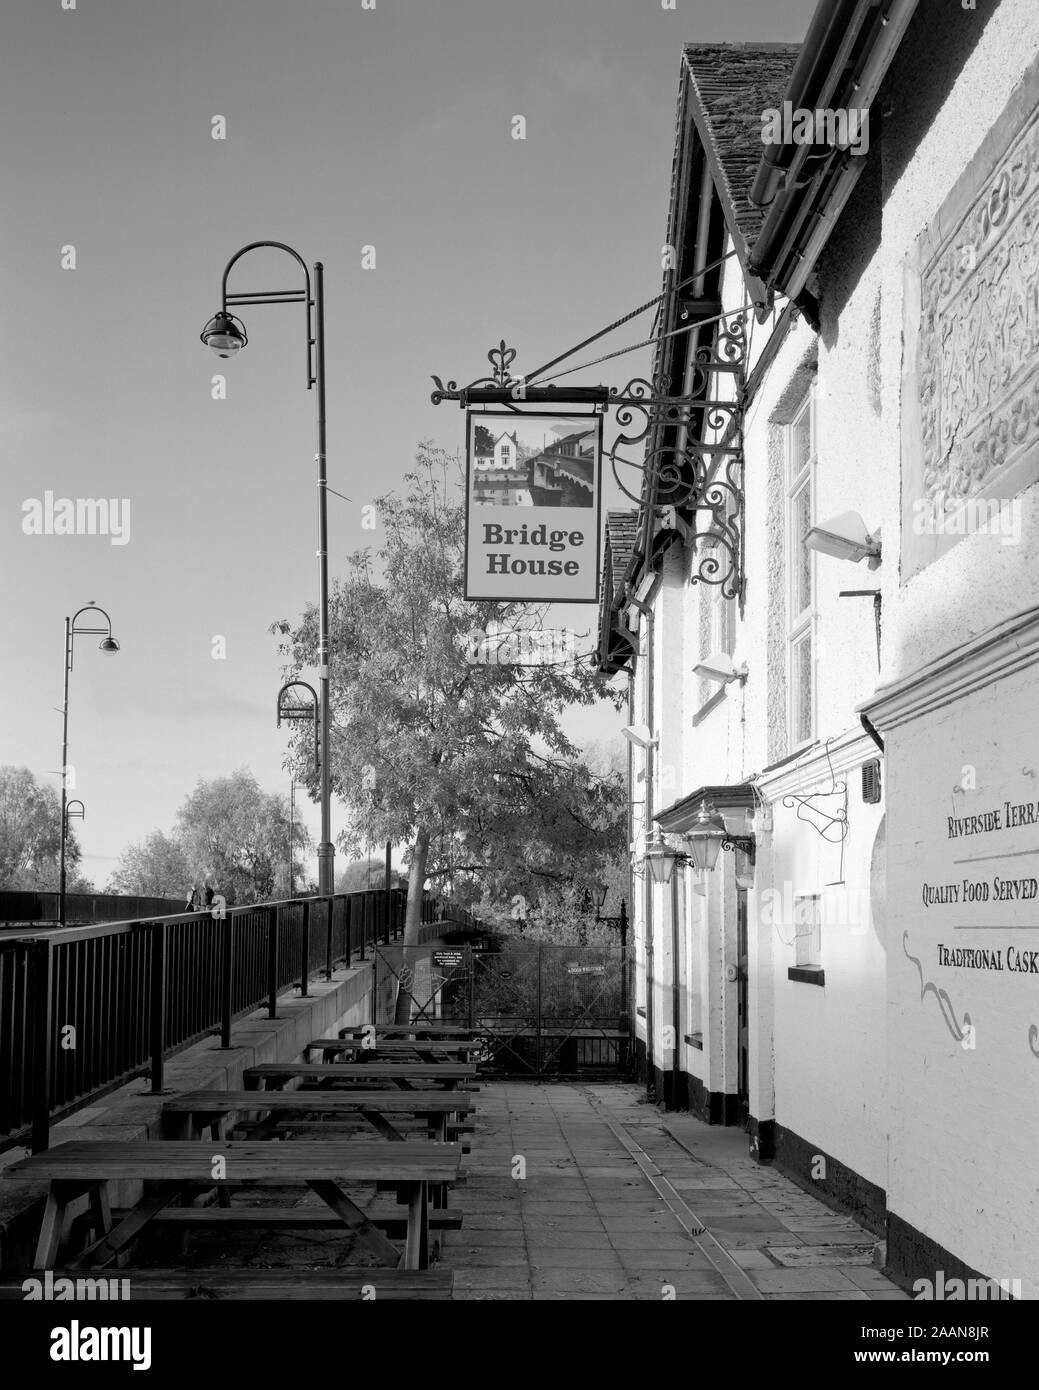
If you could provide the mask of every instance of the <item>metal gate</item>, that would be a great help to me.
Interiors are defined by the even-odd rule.
[[[619,1075],[627,1069],[629,1041],[623,952],[619,947],[570,946],[499,939],[488,950],[475,952],[469,946],[380,949],[376,955],[374,1022],[393,1022],[396,993],[403,987],[412,995],[411,1022],[448,1023],[468,1027],[487,1043],[479,1059],[483,1070],[512,1076]]]

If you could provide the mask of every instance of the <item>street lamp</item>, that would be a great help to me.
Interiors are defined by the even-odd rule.
[[[318,848],[319,894],[327,896],[333,892],[334,846],[331,841],[330,816],[330,715],[329,692],[330,658],[328,627],[327,502],[323,264],[314,262],[312,290],[311,271],[299,253],[285,243],[259,240],[240,249],[226,264],[222,278],[220,311],[209,320],[199,337],[221,358],[231,358],[249,342],[243,323],[230,312],[228,306],[298,303],[306,305],[307,390],[316,387],[317,433],[317,469],[319,532],[319,640],[318,663],[319,689],[319,731],[321,838]],[[298,263],[304,274],[304,289],[228,294],[227,283],[230,270],[249,251],[266,247],[284,251]]]
[[[65,621],[65,641],[63,719],[63,741],[61,765],[61,823],[59,885],[59,922],[63,928],[66,924],[66,848],[70,806],[67,796],[69,684],[69,678],[73,665],[74,639],[76,635],[102,635],[99,650],[106,654],[113,654],[119,650],[119,643],[113,638],[109,614],[91,602]],[[88,611],[96,612],[105,620],[106,627],[77,626],[78,619]],[[80,812],[72,811],[73,816],[83,816],[82,803],[73,801],[72,806],[80,805]]]

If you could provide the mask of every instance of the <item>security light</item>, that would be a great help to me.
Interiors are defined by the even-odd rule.
[[[646,725],[640,724],[632,726],[625,726],[621,731],[622,736],[633,746],[646,750],[657,746],[659,740]]]
[[[881,559],[880,533],[871,535],[859,513],[848,511],[813,527],[808,531],[805,542],[809,549],[841,559],[857,562],[868,558],[870,570],[877,568]]]
[[[726,684],[736,679],[745,680],[749,672],[746,663],[736,666],[731,656],[722,652],[714,652],[696,664],[693,669],[694,675]]]

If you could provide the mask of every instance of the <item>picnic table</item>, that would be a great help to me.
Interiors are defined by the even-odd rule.
[[[173,1133],[184,1139],[198,1139],[207,1128],[217,1140],[221,1121],[231,1114],[265,1114],[271,1131],[287,1117],[311,1112],[329,1119],[359,1116],[388,1141],[403,1141],[406,1137],[393,1123],[395,1117],[411,1115],[426,1122],[429,1139],[446,1143],[450,1119],[472,1112],[475,1104],[466,1093],[438,1091],[408,1091],[395,1088],[388,1090],[275,1090],[197,1091],[185,1093],[163,1104],[162,1115]]]
[[[0,1178],[46,1181],[50,1188],[34,1260],[35,1269],[55,1268],[69,1204],[86,1194],[102,1237],[65,1268],[99,1268],[122,1258],[154,1218],[185,1190],[245,1186],[278,1187],[298,1185],[311,1189],[370,1252],[388,1266],[414,1270],[428,1268],[429,1236],[429,1184],[453,1184],[460,1180],[461,1151],[459,1145],[430,1142],[403,1143],[385,1140],[359,1145],[315,1141],[295,1144],[222,1141],[217,1154],[210,1144],[156,1141],[139,1143],[73,1141],[16,1162],[0,1170]],[[344,1185],[393,1182],[407,1199],[408,1214],[403,1255],[343,1190]],[[143,1198],[114,1225],[108,1198],[109,1182],[145,1183]],[[257,1224],[270,1219],[270,1208],[255,1208]],[[214,1178],[217,1157],[224,1159],[224,1172]]]
[[[401,1089],[410,1090],[416,1081],[452,1092],[464,1082],[470,1090],[479,1089],[472,1084],[477,1076],[476,1064],[443,1062],[428,1063],[374,1059],[361,1063],[316,1063],[300,1062],[263,1064],[246,1069],[243,1077],[246,1089],[276,1089],[295,1079],[318,1083],[323,1087],[330,1087],[336,1083],[352,1083],[372,1081],[387,1081]]]
[[[359,1025],[351,1025],[337,1030],[340,1038],[370,1036],[373,1029],[377,1037],[396,1038],[449,1039],[469,1040],[475,1038],[475,1030],[471,1026],[438,1022],[426,1022],[416,1021],[409,1024],[381,1024],[371,1023]]]
[[[376,1034],[374,1041],[365,1038],[321,1038],[310,1041],[304,1049],[305,1054],[320,1052],[326,1059],[350,1055],[357,1061],[400,1059],[404,1060],[413,1059],[430,1062],[464,1061],[484,1050],[486,1044],[477,1040],[433,1040],[383,1039]]]

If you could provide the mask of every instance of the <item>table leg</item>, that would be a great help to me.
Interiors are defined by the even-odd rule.
[[[183,1185],[178,1182],[164,1181],[157,1184],[154,1190],[143,1198],[123,1220],[68,1265],[69,1269],[92,1268],[102,1268],[131,1246],[140,1236],[144,1229],[154,1216],[172,1201]]]
[[[59,1253],[61,1234],[67,1198],[59,1194],[60,1185],[52,1182],[48,1195],[43,1219],[34,1257],[34,1269],[49,1269],[54,1267]]]
[[[374,1254],[391,1267],[396,1267],[399,1262],[399,1252],[392,1243],[342,1191],[336,1182],[328,1180],[307,1180],[307,1184],[340,1218],[348,1229]]]
[[[427,1184],[423,1179],[409,1184],[409,1213],[406,1245],[403,1268],[419,1270],[428,1268],[429,1256],[428,1192]]]
[[[368,1110],[362,1110],[362,1115],[383,1137],[391,1140],[404,1142],[404,1137],[386,1117],[379,1112]]]

